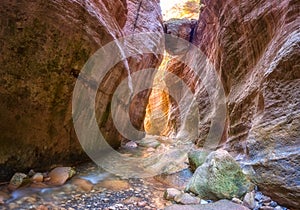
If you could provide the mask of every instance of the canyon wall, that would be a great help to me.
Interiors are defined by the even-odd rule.
[[[0,62],[0,165],[0,179],[6,179],[17,171],[25,171],[31,168],[38,169],[46,168],[54,164],[75,163],[86,158],[77,139],[73,126],[72,117],[72,93],[77,78],[83,66],[90,56],[102,46],[117,38],[137,32],[155,32],[159,34],[163,31],[159,5],[156,0],[146,1],[141,5],[138,0],[100,0],[73,0],[59,1],[55,0],[15,1],[3,0],[0,6],[0,49],[1,53]],[[122,79],[128,76],[124,62],[120,62],[107,74],[105,80],[101,83],[96,102],[98,124],[108,143],[114,147],[120,146],[121,137],[114,127],[110,114],[110,103],[112,94]],[[132,124],[136,127],[142,129],[147,99],[149,92],[145,91],[141,96],[136,97],[131,109]],[[160,56],[148,54],[144,56],[132,56],[128,61],[131,73],[141,68],[156,67],[160,62]]]
[[[240,160],[244,167],[262,191],[282,204],[295,209],[299,208],[300,188],[299,181],[300,173],[299,156],[300,136],[300,10],[300,2],[295,0],[274,1],[270,0],[249,1],[243,0],[218,0],[214,1],[202,0],[199,20],[191,41],[204,52],[213,65],[221,80],[225,91],[227,108],[223,134],[219,146],[228,150]],[[200,122],[198,126],[198,137],[197,142],[198,146],[204,146],[211,125],[212,113],[211,103],[219,99],[209,94],[207,90],[200,86],[205,77],[198,79],[188,67],[177,61],[175,57],[170,63],[166,70],[179,76],[192,90],[198,103]],[[184,56],[191,60],[197,59],[188,51]],[[181,126],[179,122],[177,127]]]

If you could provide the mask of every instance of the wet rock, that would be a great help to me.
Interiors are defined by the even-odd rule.
[[[106,180],[102,182],[101,182],[96,186],[105,188],[109,190],[116,191],[120,191],[129,189],[131,187],[129,183],[127,181],[123,180]]]
[[[86,192],[90,192],[93,188],[93,184],[90,182],[84,179],[74,179],[73,181],[72,179],[72,184],[76,185],[79,189],[84,191]]]
[[[14,190],[29,182],[29,179],[27,175],[23,173],[15,173],[11,179],[8,187],[9,189]]]
[[[212,203],[201,205],[173,205],[165,208],[165,210],[226,210],[249,210],[247,207],[237,204],[227,200],[221,200],[214,203]]]
[[[175,196],[174,199],[175,202],[181,204],[188,205],[195,204],[199,204],[201,199],[197,197],[195,197],[187,193],[182,193],[180,194]]]
[[[194,171],[200,166],[204,163],[205,160],[208,155],[208,152],[203,150],[193,150],[188,153],[188,155],[189,163],[192,171]]]
[[[32,182],[43,182],[44,177],[42,173],[35,173],[31,178]]]
[[[248,192],[245,196],[243,200],[243,205],[244,205],[251,209],[254,209],[256,205],[255,200],[255,193],[253,190],[252,192]]]
[[[76,171],[71,167],[58,167],[56,168],[55,168],[49,172],[48,176],[50,179],[47,183],[47,184],[57,186],[62,185],[69,179],[75,175]]]
[[[197,168],[191,180],[190,180],[186,189],[205,199],[222,199],[224,198],[231,199],[234,197],[240,197],[252,189],[252,185],[245,175],[242,171],[239,164],[233,159],[227,151],[220,149],[209,154],[204,164]]]
[[[182,192],[174,188],[167,188],[164,194],[164,198],[168,200],[172,200],[177,196],[181,194],[182,194]]]

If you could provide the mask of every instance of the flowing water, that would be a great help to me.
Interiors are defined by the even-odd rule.
[[[166,188],[170,187],[174,187],[179,189],[183,189],[192,174],[184,163],[178,166],[177,173],[168,174],[167,171],[160,175],[146,178],[125,178],[106,172],[94,163],[90,162],[76,167],[76,175],[69,180],[64,185],[57,187],[49,187],[45,185],[33,185],[24,187],[12,192],[9,191],[5,185],[0,188],[0,197],[4,198],[4,205],[0,205],[0,209],[94,209],[162,209],[167,205],[172,204],[168,201],[164,200],[163,195]],[[120,148],[119,152],[125,155],[134,157],[147,158],[160,154],[167,151],[173,151],[174,156],[167,156],[172,159],[167,161],[175,161],[177,157],[178,153],[174,153],[173,147],[174,140],[160,137],[150,137],[139,144],[144,145],[136,148]],[[112,160],[111,164],[115,164],[115,167],[119,167],[119,170],[126,170],[132,166],[123,166]],[[166,161],[163,158],[162,162]]]

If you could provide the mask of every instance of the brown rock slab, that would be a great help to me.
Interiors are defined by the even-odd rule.
[[[93,184],[90,182],[84,179],[74,179],[73,181],[72,179],[72,184],[77,186],[80,190],[82,190],[86,192],[90,192],[93,188]]]
[[[101,187],[105,188],[109,190],[116,191],[120,191],[125,190],[130,188],[130,184],[127,181],[123,180],[106,180],[102,182],[101,181],[98,185],[97,183],[97,187]]]
[[[200,198],[193,196],[187,193],[182,193],[174,197],[174,201],[177,203],[187,205],[195,204],[199,204],[201,200]]]
[[[50,179],[47,183],[47,184],[57,186],[62,185],[70,178],[76,173],[74,169],[70,167],[57,167],[50,171],[50,174],[49,172],[48,176]]]
[[[232,202],[227,200],[221,200],[214,203],[205,204],[201,205],[202,204],[196,205],[173,205],[165,208],[165,210],[248,210],[250,209],[246,207]]]
[[[167,188],[164,193],[164,198],[168,200],[172,200],[177,196],[183,193],[179,190],[174,188]]]

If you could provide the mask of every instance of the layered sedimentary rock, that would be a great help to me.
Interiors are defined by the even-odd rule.
[[[215,127],[215,132],[224,132],[219,140],[220,145],[237,156],[248,170],[253,180],[265,194],[270,195],[281,204],[296,209],[299,205],[300,190],[299,177],[300,114],[300,29],[299,25],[300,2],[295,0],[273,1],[269,0],[251,1],[238,0],[214,1],[203,0],[200,16],[192,41],[197,46],[201,49],[210,60],[222,82],[226,96],[226,117],[223,126]],[[185,81],[191,89],[195,89],[195,97],[198,103],[200,122],[198,126],[198,145],[202,146],[206,144],[208,132],[211,127],[211,119],[214,117],[212,103],[220,101],[214,96],[209,94],[209,90],[199,86],[203,81],[209,79],[204,77],[197,79],[191,70],[174,59],[173,64],[169,66],[169,71],[177,74]],[[188,60],[197,59],[188,51],[186,55]]]
[[[84,154],[77,140],[72,121],[72,92],[77,78],[83,65],[94,52],[102,46],[117,38],[133,33],[149,31],[159,33],[163,31],[158,3],[154,1],[144,1],[141,6],[138,0],[126,1],[122,0],[112,1],[107,0],[97,1],[92,0],[42,1],[13,1],[3,0],[0,7],[1,26],[0,35],[0,49],[1,53],[0,64],[0,111],[0,179],[11,176],[14,171],[32,168],[48,167],[53,164],[82,160]],[[128,74],[124,60],[110,70],[101,84],[96,102],[98,124],[108,143],[115,147],[120,144],[120,136],[114,127],[110,114],[110,102],[112,94],[118,85]],[[137,96],[131,107],[132,122],[135,127],[142,128],[148,92],[145,91],[142,96]],[[149,54],[145,57],[141,55],[127,59],[131,73],[141,68],[156,67],[160,60],[159,56]]]

